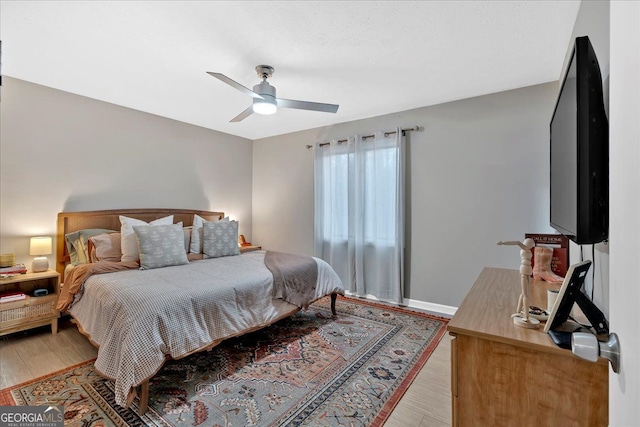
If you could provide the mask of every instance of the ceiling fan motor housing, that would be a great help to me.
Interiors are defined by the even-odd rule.
[[[276,96],[276,91],[275,87],[271,86],[266,80],[257,85],[253,86],[253,91],[261,96],[265,99],[253,99],[253,105],[257,104],[266,103],[274,105],[277,105]]]
[[[273,85],[272,87],[266,80],[258,84],[253,86],[253,91],[258,94],[264,97],[265,96],[269,96],[273,98],[276,98],[276,89]]]

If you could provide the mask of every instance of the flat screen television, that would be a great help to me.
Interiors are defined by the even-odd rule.
[[[609,207],[609,187],[608,120],[605,112],[601,74],[597,58],[588,37],[576,37],[569,65],[567,69],[550,124],[550,225],[559,232],[578,244],[593,244],[608,239]]]

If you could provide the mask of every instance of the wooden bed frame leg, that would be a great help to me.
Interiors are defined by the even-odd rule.
[[[146,412],[148,408],[149,396],[149,380],[145,380],[141,385],[141,391],[139,409],[139,415],[144,415]]]
[[[338,294],[335,292],[331,294],[331,311],[333,316],[336,316],[337,314],[335,306],[337,297]]]

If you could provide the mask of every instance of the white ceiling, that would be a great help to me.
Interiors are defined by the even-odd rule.
[[[20,79],[247,138],[254,139],[343,122],[552,81],[559,78],[580,2],[574,1],[130,1],[0,1],[0,38],[2,42],[2,74]],[[238,124],[228,121],[249,106],[252,99],[204,72],[213,71],[222,73],[249,88],[260,82],[253,67],[265,63],[277,69],[269,82],[278,89],[278,97],[341,104],[337,114],[281,109],[274,116],[253,115]]]

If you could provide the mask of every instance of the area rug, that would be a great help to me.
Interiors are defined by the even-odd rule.
[[[143,416],[137,416],[137,401],[130,410],[119,407],[113,400],[113,383],[97,375],[90,361],[29,382],[0,391],[0,405],[64,405],[65,426],[382,426],[444,334],[447,320],[416,311],[341,296],[336,303],[338,314],[335,318],[331,315],[328,297],[316,302],[309,309],[259,331],[226,341],[211,351],[198,353],[182,359],[167,362],[150,383],[149,411]]]

